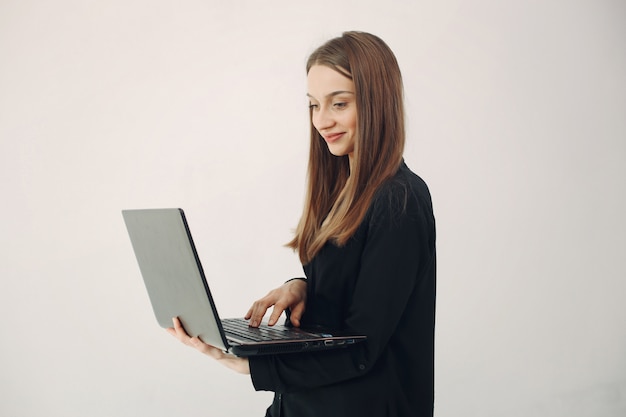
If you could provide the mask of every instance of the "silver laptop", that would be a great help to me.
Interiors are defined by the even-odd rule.
[[[172,317],[178,317],[189,335],[198,337],[206,343],[238,356],[287,353],[347,347],[363,341],[367,338],[361,335],[348,335],[324,329],[302,329],[284,325],[268,326],[264,323],[258,328],[249,327],[247,321],[242,318],[232,319],[220,319],[202,268],[183,210],[173,208],[162,209],[122,210],[123,216],[147,291],[158,323],[163,328],[172,327]]]

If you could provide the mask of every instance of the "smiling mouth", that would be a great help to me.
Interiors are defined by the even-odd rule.
[[[324,136],[324,139],[329,143],[335,142],[337,140],[342,136],[345,134],[343,133],[335,133],[337,134],[333,134]]]

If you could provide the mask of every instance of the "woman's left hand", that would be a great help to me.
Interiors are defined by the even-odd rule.
[[[212,346],[205,343],[197,337],[190,337],[186,332],[179,319],[177,317],[173,318],[173,326],[175,327],[166,329],[169,334],[175,337],[181,342],[186,345],[194,348],[203,353],[217,360],[225,366],[241,374],[250,374],[249,362],[247,358],[241,358],[224,352],[220,349]]]

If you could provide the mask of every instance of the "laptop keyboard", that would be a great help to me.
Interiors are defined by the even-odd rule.
[[[270,327],[263,323],[259,328],[254,328],[249,326],[247,321],[243,319],[222,319],[222,326],[225,332],[239,337],[245,339],[258,342],[276,340],[289,340],[310,339],[313,335],[297,329],[286,327],[282,325],[277,325]]]

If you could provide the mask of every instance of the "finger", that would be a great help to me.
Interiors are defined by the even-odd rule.
[[[249,310],[244,317],[245,319],[250,320],[256,319],[260,321],[265,314],[267,309],[264,304],[260,304],[262,300],[257,300]]]
[[[212,349],[215,349],[214,348],[206,344],[201,340],[197,337],[193,337],[189,339],[189,344],[196,349],[202,353],[212,356]]]
[[[168,333],[177,338],[181,342],[186,345],[190,345],[191,338],[186,331],[183,326],[180,320],[175,316],[173,319],[174,328],[167,329]]]
[[[172,320],[174,327],[174,328],[177,333],[182,331],[183,332],[186,334],[186,332],[179,318],[177,317],[173,317]]]
[[[252,307],[250,317],[249,316],[250,321],[249,325],[252,327],[257,327],[259,326],[269,307],[274,304],[266,299],[262,299],[255,302]]]
[[[253,313],[251,317],[250,316],[249,326],[254,327],[259,327],[262,321],[265,314],[264,312],[260,313]]]
[[[174,327],[174,330],[176,334],[179,338],[188,337],[188,335],[181,322],[179,318],[175,317],[172,319]]]
[[[296,306],[292,308],[290,318],[291,323],[296,327],[299,327],[301,323],[300,321],[304,312],[305,308],[305,304],[303,302],[296,304]]]
[[[194,338],[190,338],[190,345],[196,349],[200,352],[213,358],[214,359],[219,360],[228,359],[231,355],[226,354],[225,352],[220,349],[213,346],[207,344],[197,337],[192,337]]]
[[[268,325],[273,326],[277,322],[284,311],[285,309],[286,308],[281,305],[277,304],[275,304],[269,319],[268,321]]]

